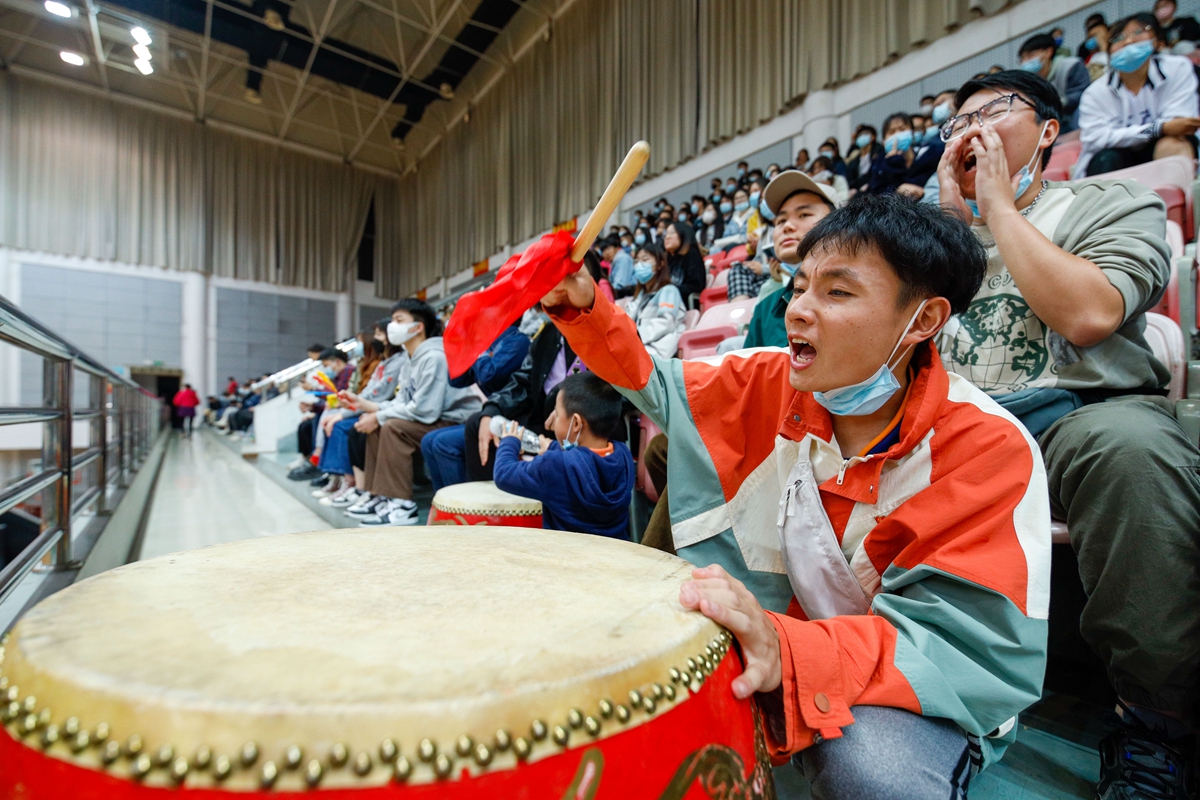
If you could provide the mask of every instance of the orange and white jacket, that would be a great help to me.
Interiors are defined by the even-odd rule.
[[[1046,654],[1050,564],[1050,513],[1045,472],[1038,446],[1016,419],[964,378],[946,373],[932,344],[918,349],[896,441],[884,452],[845,459],[834,439],[829,413],[807,393],[796,392],[788,383],[790,356],[786,349],[767,348],[730,353],[721,358],[689,362],[651,357],[639,341],[634,323],[618,307],[598,296],[592,310],[551,316],[587,367],[615,386],[665,431],[670,441],[668,476],[673,537],[678,555],[700,565],[718,563],[749,586],[769,613],[780,635],[783,665],[783,718],[773,720],[770,744],[776,758],[796,752],[852,723],[854,704],[889,706],[952,720],[981,740],[985,763],[998,757],[1015,736],[1016,715],[1040,696]]]

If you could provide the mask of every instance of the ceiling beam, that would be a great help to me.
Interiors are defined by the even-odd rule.
[[[412,75],[437,40],[441,32],[462,4],[462,0],[454,0],[433,31],[431,31],[421,49],[410,64],[397,86],[392,92],[385,105],[381,107],[352,150],[348,158],[353,159],[366,142],[370,135],[392,105],[401,90],[409,81]]]
[[[322,43],[328,32],[330,25],[338,0],[329,0],[324,17],[315,37],[304,69],[297,84],[292,100],[288,106],[277,138],[281,140],[286,136],[292,119],[299,107],[299,103],[311,73],[312,68]]]
[[[97,18],[98,10],[94,0],[87,0],[86,4],[88,20],[94,54],[102,85],[105,90],[109,90],[109,84],[106,65],[107,58],[104,52]]]
[[[206,109],[208,82],[208,70],[209,54],[212,40],[211,36],[213,13],[213,0],[207,0],[205,21],[201,55],[201,66],[198,83],[198,101],[196,105],[196,120],[203,122],[207,113]]]

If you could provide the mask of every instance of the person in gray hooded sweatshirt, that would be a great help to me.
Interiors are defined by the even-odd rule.
[[[432,308],[420,300],[404,299],[394,305],[387,333],[390,343],[404,345],[410,360],[401,368],[396,396],[362,415],[355,427],[366,435],[365,490],[371,495],[345,511],[348,516],[359,518],[362,526],[385,525],[409,525],[418,523],[418,511],[413,499],[413,458],[426,434],[439,428],[462,423],[481,407],[481,398],[472,388],[457,389],[450,386],[448,369],[441,336],[441,324]]]

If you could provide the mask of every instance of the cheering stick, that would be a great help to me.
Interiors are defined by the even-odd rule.
[[[632,184],[647,162],[650,152],[650,145],[641,139],[632,146],[577,237],[570,253],[570,260],[579,264]]]

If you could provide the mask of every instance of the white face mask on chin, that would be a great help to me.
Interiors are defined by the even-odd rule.
[[[404,324],[393,321],[388,323],[387,330],[387,336],[390,343],[395,346],[403,345],[417,335],[421,323],[415,322]]]

